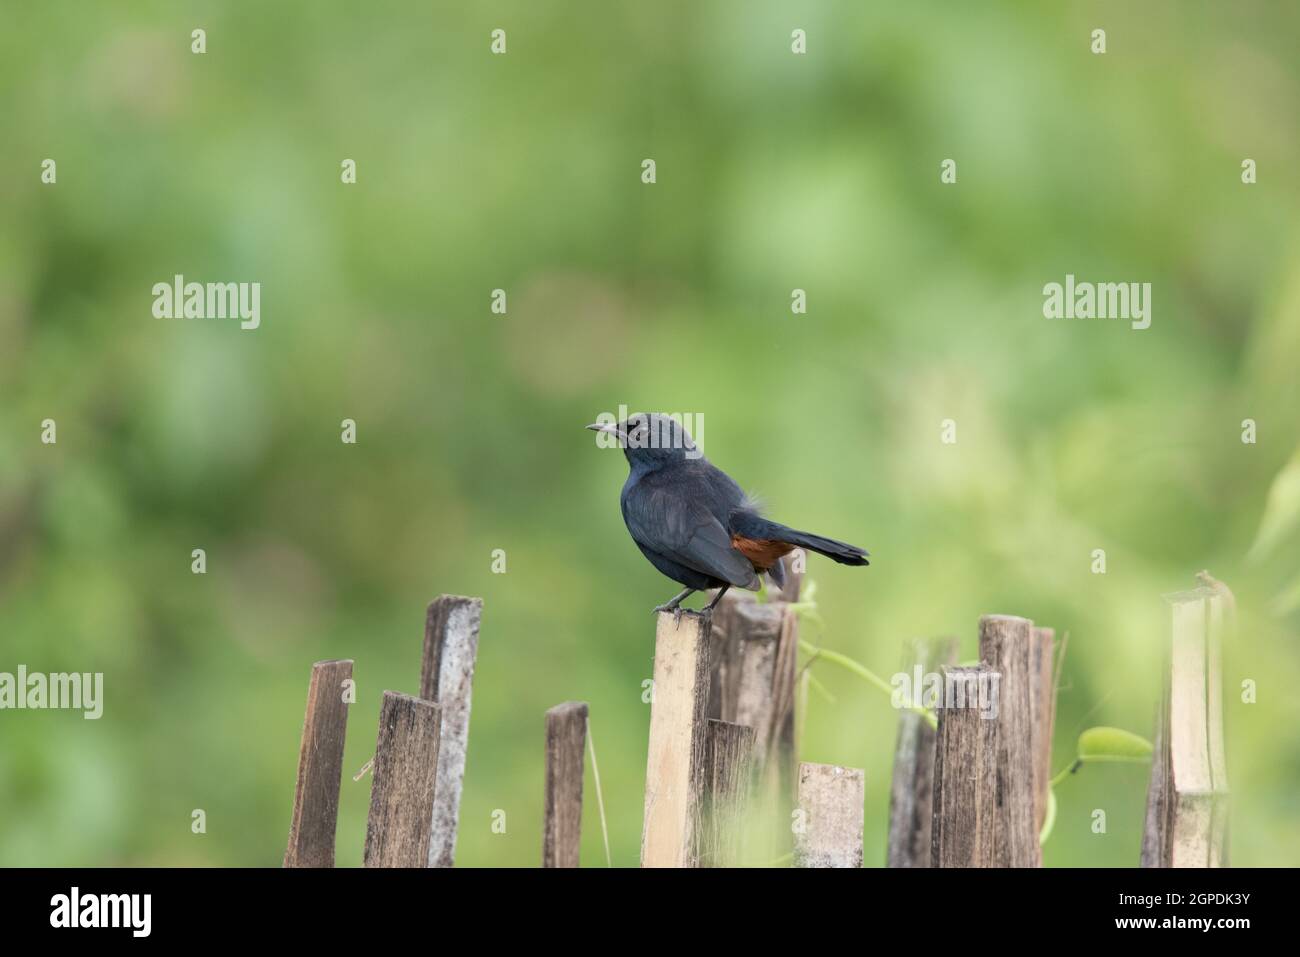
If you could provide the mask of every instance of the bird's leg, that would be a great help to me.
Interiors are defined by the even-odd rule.
[[[682,601],[694,592],[696,589],[687,587],[667,603],[654,607],[653,612],[657,614],[664,611],[673,611],[675,624],[679,624],[682,615],[684,611],[680,606]]]
[[[713,609],[717,606],[730,587],[730,584],[723,584],[711,602],[700,611],[701,616],[707,618],[711,618]]]

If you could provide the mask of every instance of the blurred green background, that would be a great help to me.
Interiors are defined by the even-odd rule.
[[[707,455],[765,501],[773,518],[868,546],[869,570],[810,561],[825,630],[806,635],[889,675],[907,638],[955,633],[973,658],[981,613],[1022,614],[1071,635],[1052,764],[1065,766],[1079,730],[1110,723],[1150,736],[1169,618],[1161,597],[1206,567],[1236,590],[1242,627],[1223,654],[1233,863],[1270,866],[1300,861],[1300,460],[1297,8],[1280,4],[481,3],[6,3],[0,50],[0,670],[104,671],[106,713],[0,712],[0,864],[278,865],[285,847],[309,668],[314,659],[354,657],[359,698],[351,713],[338,833],[339,864],[360,863],[371,779],[350,780],[372,753],[381,691],[417,689],[424,605],[443,591],[485,598],[457,862],[529,866],[539,863],[544,709],[569,698],[590,701],[615,865],[637,862],[655,605],[675,592],[629,541],[616,504],[626,465],[581,426],[618,407],[703,414]],[[814,665],[834,700],[810,697],[802,757],[867,769],[866,861],[882,864],[896,712],[851,674]],[[1148,768],[1092,765],[1063,785],[1047,865],[1135,865]],[[262,282],[262,325],[153,319],[151,285],[179,273],[193,280]],[[1153,325],[1042,318],[1042,286],[1069,273],[1082,280],[1152,282]],[[583,863],[605,863],[589,773]],[[489,32],[507,30],[508,54],[489,54]],[[42,419],[57,420],[58,445],[39,443]],[[508,291],[508,315],[489,312],[492,289]],[[939,183],[942,159],[958,161],[958,184]],[[808,314],[790,314],[792,289],[808,291]],[[341,419],[357,420],[358,444],[340,443]],[[357,160],[358,184],[340,184],[342,159]],[[940,444],[942,419],[957,420],[958,444]],[[207,575],[190,574],[194,547],[207,549]],[[808,54],[791,55],[793,28],[807,30]],[[193,28],[207,29],[207,54],[189,52]],[[1107,29],[1107,54],[1088,52],[1095,27]],[[1091,574],[1092,549],[1107,550],[1108,574]],[[1240,442],[1242,419],[1257,420],[1258,444]],[[57,159],[57,185],[38,179],[45,157]],[[1108,833],[1091,833],[1093,808],[1108,811]],[[1240,182],[1245,157],[1258,162],[1258,184]],[[191,834],[192,809],[207,811],[207,834]],[[657,160],[657,184],[639,181],[645,157]],[[1257,704],[1239,701],[1244,679],[1258,682]]]

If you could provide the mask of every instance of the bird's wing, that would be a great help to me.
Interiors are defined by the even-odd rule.
[[[644,487],[644,483],[625,500],[625,518],[629,531],[638,543],[690,568],[738,587],[751,588],[757,586],[757,578],[750,561],[732,547],[730,537],[722,525],[704,505],[684,497],[678,492]]]

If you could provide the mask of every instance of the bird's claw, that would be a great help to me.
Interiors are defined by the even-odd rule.
[[[682,616],[688,611],[679,604],[669,603],[665,603],[654,608],[653,613],[657,615],[662,612],[672,612],[674,617],[674,626],[679,627]]]
[[[713,610],[710,606],[696,611],[685,608],[680,605],[664,604],[654,608],[653,613],[657,615],[662,612],[672,612],[674,621],[674,626],[679,628],[682,617],[687,614],[698,616],[704,624],[712,621]]]

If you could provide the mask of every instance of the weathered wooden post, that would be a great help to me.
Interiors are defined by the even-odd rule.
[[[1230,593],[1222,586],[1215,588],[1203,587],[1165,597],[1172,611],[1172,632],[1156,736],[1141,857],[1143,867],[1226,867],[1228,787],[1222,733],[1221,637],[1225,626],[1225,610],[1230,611]]]
[[[433,809],[428,862],[429,867],[453,867],[460,804],[466,759],[471,702],[471,692],[483,603],[481,598],[442,595],[428,606],[422,659],[420,698],[438,704],[441,716],[441,739],[438,754],[438,781]]]
[[[1160,701],[1154,709],[1154,727],[1152,765],[1149,780],[1144,820],[1143,837],[1140,852],[1140,866],[1144,868],[1169,867],[1166,857],[1166,824],[1169,813],[1169,785],[1170,769],[1167,720],[1168,714],[1167,689],[1163,689]]]
[[[1031,728],[1033,736],[1033,761],[1036,834],[1041,832],[1045,822],[1051,773],[1050,765],[1055,716],[1057,677],[1056,664],[1057,658],[1054,628],[1033,628],[1030,661],[1030,681],[1032,704]]]
[[[748,835],[747,848],[758,859],[775,859],[790,853],[790,832],[787,826],[793,808],[796,786],[796,686],[799,625],[797,613],[784,601],[759,603],[752,594],[732,591],[721,601],[714,617],[713,676],[709,716],[754,729],[752,768],[755,788],[752,820],[757,830]]]
[[[933,811],[933,785],[936,732],[922,716],[913,711],[903,709],[900,713],[891,783],[889,829],[887,863],[889,867],[929,867],[931,862],[931,830]],[[927,704],[922,698],[922,688],[929,675],[939,674],[942,668],[953,665],[957,661],[958,642],[955,637],[908,642],[903,666],[910,670],[914,704]]]
[[[804,762],[799,767],[797,818],[794,824],[794,863],[797,868],[861,868],[863,861],[864,772],[860,769]]]
[[[774,774],[778,782],[772,787],[792,796],[794,777],[794,708],[799,634],[797,614],[784,602],[758,603],[751,593],[731,591],[718,606],[714,621],[713,685],[709,707],[709,716],[755,729],[754,770],[769,781]]]
[[[571,868],[579,867],[584,761],[587,734],[588,706],[585,702],[570,701],[556,706],[546,712],[546,757],[542,867]]]
[[[440,710],[438,704],[391,691],[384,691],[374,763],[371,799],[363,863],[368,867],[424,867],[428,864],[438,766],[440,730]]]
[[[980,620],[980,658],[999,674],[996,714],[988,719],[998,725],[998,747],[997,758],[1002,798],[997,806],[993,845],[996,855],[996,866],[1023,867],[1041,866],[1042,861],[1037,822],[1039,802],[1035,772],[1038,734],[1034,726],[1036,691],[1033,666],[1035,637],[1033,623],[1027,619],[1012,616],[988,615]]]
[[[944,669],[944,705],[939,709],[934,764],[931,867],[992,867],[1000,864],[996,846],[998,785],[999,723],[984,716],[995,706],[999,677],[988,664],[973,667],[957,667]]]
[[[706,750],[706,770],[704,828],[699,846],[701,866],[719,867],[736,866],[740,857],[741,827],[749,793],[752,787],[752,758],[754,732],[752,728],[710,718],[707,723]]]
[[[698,867],[706,777],[707,713],[710,682],[710,620],[690,611],[677,619],[672,612],[660,612],[657,621],[641,854],[642,867]]]
[[[317,661],[312,668],[301,742],[299,763],[289,838],[283,862],[283,867],[334,867],[338,804],[350,693],[353,660]]]

